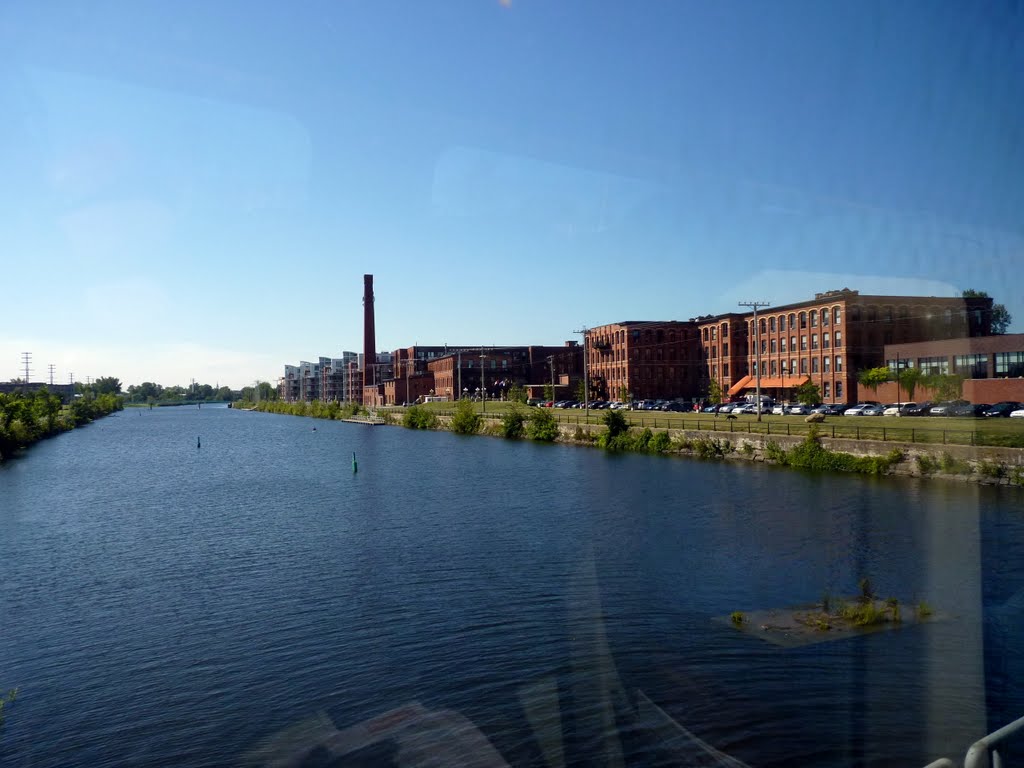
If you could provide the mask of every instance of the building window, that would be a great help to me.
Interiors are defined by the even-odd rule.
[[[784,353],[787,352],[787,341],[785,337],[780,338],[780,351]]]
[[[777,352],[777,341],[775,338],[771,338],[770,343],[770,352],[774,354],[775,353]]]
[[[984,354],[956,356],[954,360],[956,373],[966,378],[973,379],[983,379],[988,378],[988,356]]]
[[[843,399],[843,383],[840,379],[840,381],[836,381],[835,386],[835,390],[836,394],[835,395],[836,399]]]
[[[786,331],[786,320],[784,315],[780,315],[778,318],[778,327],[780,332]]]
[[[995,373],[997,377],[1015,378],[1020,377],[1024,377],[1024,352],[1006,352],[1004,353],[996,353],[995,358]]]
[[[822,388],[823,398],[827,399],[831,399],[831,382],[825,381]],[[823,319],[827,316],[823,315]]]
[[[709,330],[711,330],[711,341],[716,341],[717,339],[717,327],[713,327]]]
[[[776,320],[775,316],[771,316],[769,320],[769,325],[770,331],[774,333],[776,330]]]
[[[832,317],[833,321],[833,325],[839,325],[841,322],[841,308],[837,306],[833,308]],[[839,387],[837,384],[837,397],[840,397],[839,391]]]
[[[729,375],[729,366],[728,362],[724,362],[722,368],[724,377],[728,377]]]
[[[826,332],[822,334],[822,349],[830,349],[830,333]],[[823,318],[827,316],[828,315],[823,315]]]
[[[831,356],[823,356],[823,369],[826,373],[830,372]]]
[[[722,353],[723,357],[728,355],[729,351],[729,347],[728,343],[723,343],[722,346]]]
[[[811,359],[811,373],[819,373],[819,360],[816,356]]]
[[[811,339],[811,350],[818,350],[818,334],[812,334]]]
[[[800,329],[807,329],[807,316],[806,312],[800,312],[799,315]]]
[[[795,336],[791,336],[790,339],[790,350],[792,351],[796,351],[797,347],[796,338]]]
[[[761,345],[761,353],[764,354],[767,352],[767,341],[763,339],[762,338]]]
[[[770,361],[770,375],[774,377],[777,373],[777,363],[774,359]]]
[[[765,334],[767,332],[766,327],[766,323],[765,319],[762,318],[760,321],[760,332],[761,334]]]
[[[783,359],[780,363],[781,375],[785,376],[787,372],[788,366],[787,360]]]
[[[807,374],[807,358],[800,358],[800,374]]]
[[[855,322],[860,320],[860,309],[859,305],[855,305],[849,308],[851,322]]]
[[[818,326],[818,314],[816,310],[811,310],[809,314],[810,318],[810,327],[814,328]]]
[[[835,347],[837,348],[842,346],[842,332],[837,330],[835,333]]]
[[[788,315],[788,322],[790,330],[794,330],[796,326],[795,318],[797,318],[793,312]]]
[[[940,374],[946,376],[949,372],[949,365],[948,358],[941,356],[920,358],[918,364],[924,376]]]
[[[790,373],[795,375],[797,370],[797,362],[795,358],[790,358]]]
[[[835,368],[836,372],[841,372],[843,369],[843,360],[841,355],[837,355],[835,358]],[[838,391],[837,394],[838,397]]]
[[[808,347],[807,346],[807,335],[801,335],[800,340],[800,351],[806,351]]]
[[[829,326],[829,309],[822,309],[820,315],[821,313],[821,326]]]

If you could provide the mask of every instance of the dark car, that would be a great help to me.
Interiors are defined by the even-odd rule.
[[[985,411],[989,410],[992,406],[989,404],[981,404],[961,403],[952,407],[947,411],[947,415],[959,417],[978,417],[983,416]]]
[[[926,402],[918,403],[911,406],[907,406],[903,413],[904,416],[920,416],[927,415],[935,403],[927,400]]]
[[[680,404],[675,402],[670,402],[663,405],[662,404],[661,411],[681,412],[689,410]]]
[[[1022,404],[1012,401],[1003,401],[996,404],[984,412],[984,416],[989,417],[1009,417],[1011,412],[1020,408]]]

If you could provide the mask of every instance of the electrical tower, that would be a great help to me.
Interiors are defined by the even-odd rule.
[[[54,386],[54,376],[55,364],[48,364],[49,376],[49,382],[50,386]]]
[[[24,383],[29,384],[31,370],[30,366],[32,354],[31,352],[22,352],[22,360],[24,368]]]

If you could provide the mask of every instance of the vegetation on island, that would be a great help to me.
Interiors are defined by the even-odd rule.
[[[5,708],[16,700],[18,693],[18,688],[9,689],[6,695],[0,696],[0,729],[3,726],[6,718]]]

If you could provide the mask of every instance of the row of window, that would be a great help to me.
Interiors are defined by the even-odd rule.
[[[761,334],[787,331],[787,325],[790,330],[813,328],[820,326],[829,326],[831,316],[831,324],[838,326],[841,322],[841,309],[838,305],[830,309],[812,310],[786,314],[772,315],[766,318],[762,318],[756,327],[753,320],[749,323],[751,335],[755,335],[759,329]]]
[[[790,336],[788,349],[786,337],[766,339],[762,339],[760,345],[762,354],[792,351],[797,351],[797,336]],[[819,350],[819,334],[811,334],[810,337],[802,334],[799,338],[799,351]],[[828,349],[832,348],[832,338],[830,333],[826,332],[821,335],[820,349]],[[835,345],[838,349],[842,345],[842,335],[841,331],[835,331]],[[756,356],[757,346],[756,341],[751,343],[750,354]],[[808,348],[808,339],[810,344]]]
[[[954,355],[952,369],[948,356],[938,356],[909,359],[887,360],[887,366],[892,370],[898,370],[910,367],[918,367],[924,375],[948,375],[951,371],[965,378],[976,379],[987,379],[989,375],[989,354],[984,354]],[[1024,377],[1024,351],[1020,352],[994,353],[994,375],[998,378]]]
[[[804,358],[806,357],[777,360],[762,361],[762,375],[779,376],[814,373],[832,373],[833,356],[824,356],[820,358],[816,357]],[[836,372],[843,372],[843,358],[840,354],[834,357]],[[750,368],[751,374],[756,376],[758,368],[757,361],[752,361]]]

